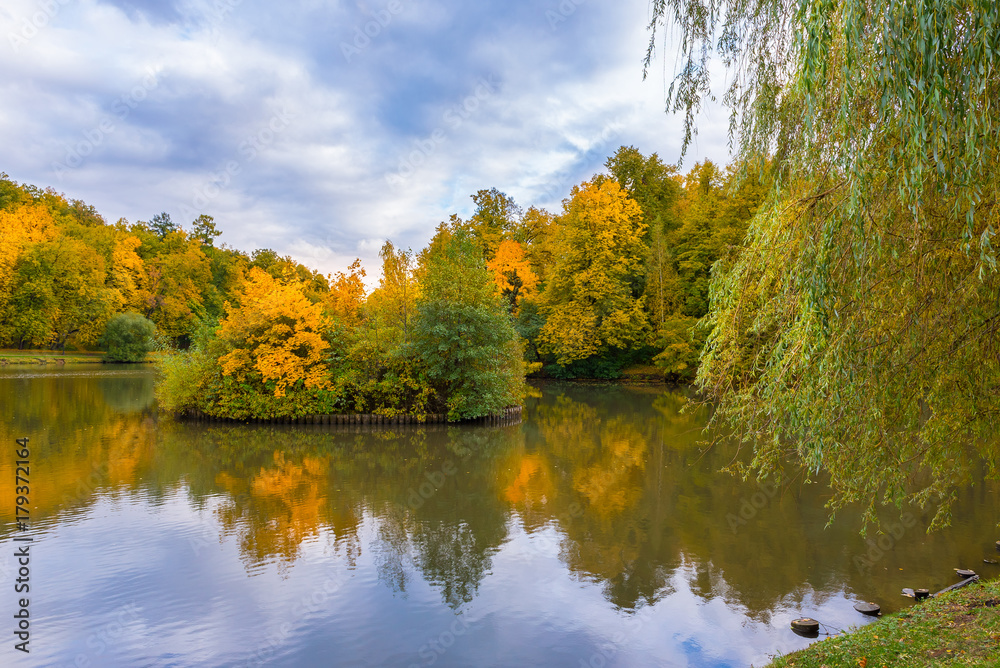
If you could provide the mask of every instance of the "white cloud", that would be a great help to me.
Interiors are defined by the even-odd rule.
[[[615,8],[587,2],[550,30],[546,6],[471,5],[445,0],[402,0],[403,6],[348,64],[339,45],[384,10],[388,3],[302,3],[297,7],[242,0],[220,17],[208,3],[188,1],[173,6],[121,2],[122,8],[90,0],[64,5],[20,49],[0,48],[0,65],[6,73],[1,87],[0,136],[6,158],[0,168],[18,180],[56,188],[96,206],[108,218],[147,219],[164,208],[185,225],[191,212],[215,215],[225,242],[246,251],[267,246],[326,272],[339,270],[359,254],[372,272],[382,238],[419,250],[449,213],[470,214],[475,190],[497,186],[524,206],[543,205],[557,210],[572,185],[596,172],[620,144],[632,144],[671,163],[678,158],[682,119],[663,114],[663,83],[640,80],[646,42],[647,3],[633,0]],[[726,162],[726,113],[712,106],[685,165],[705,156]],[[11,0],[0,19],[2,33],[14,32],[39,6],[27,0]],[[78,166],[56,174],[52,168],[74,151],[82,152]],[[114,131],[96,132],[110,118]],[[403,176],[390,188],[385,176]]]

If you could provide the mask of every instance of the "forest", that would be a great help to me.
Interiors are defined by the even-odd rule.
[[[444,412],[451,420],[482,416],[519,402],[525,374],[556,378],[618,378],[628,371],[663,380],[691,382],[704,336],[696,325],[708,310],[711,266],[740,245],[749,221],[769,191],[764,164],[744,163],[724,170],[707,160],[683,174],[660,158],[623,145],[605,162],[606,171],[572,188],[558,215],[536,207],[523,208],[496,187],[473,194],[474,212],[467,221],[456,215],[438,225],[426,248],[416,253],[385,241],[377,287],[369,291],[360,259],[341,272],[326,276],[268,248],[248,253],[216,243],[220,232],[212,216],[202,215],[184,227],[162,212],[147,221],[107,223],[93,207],[50,190],[0,179],[0,348],[108,348],[117,331],[146,322],[160,352],[156,357],[165,377],[159,394],[164,409],[179,411],[195,409],[226,418],[299,416],[327,412],[362,412],[396,416]]]

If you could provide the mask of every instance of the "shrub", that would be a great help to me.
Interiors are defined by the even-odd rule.
[[[99,343],[106,351],[109,359],[121,362],[140,362],[144,360],[147,354],[155,348],[154,338],[156,331],[154,323],[139,314],[130,312],[116,315],[109,320]]]

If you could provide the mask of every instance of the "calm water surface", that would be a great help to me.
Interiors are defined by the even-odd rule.
[[[738,454],[725,442],[704,453],[699,445],[705,414],[680,412],[683,395],[663,389],[545,385],[529,400],[523,424],[515,427],[427,427],[352,433],[337,427],[243,426],[178,423],[157,415],[149,369],[19,367],[0,370],[0,438],[11,447],[18,436],[31,438],[31,654],[14,652],[14,447],[0,448],[0,618],[7,619],[0,664],[40,666],[755,666],[811,642],[790,633],[789,620],[810,615],[836,630],[867,621],[851,608],[857,600],[877,600],[887,612],[911,603],[898,594],[902,587],[942,588],[954,581],[953,567],[972,567],[994,577],[982,560],[992,548],[1000,503],[997,486],[979,485],[962,494],[951,530],[927,536],[928,515],[915,509],[905,528],[897,511],[884,513],[885,536],[859,537],[856,513],[846,512],[826,528],[828,490],[820,484],[765,488],[717,472]]]

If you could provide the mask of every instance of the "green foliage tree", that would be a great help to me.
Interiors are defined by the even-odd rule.
[[[476,210],[468,222],[468,226],[475,240],[480,247],[486,260],[491,260],[502,240],[507,239],[521,240],[521,220],[523,212],[513,199],[496,188],[479,190],[472,198],[476,205]]]
[[[199,217],[192,222],[192,237],[200,240],[203,245],[211,247],[214,246],[214,239],[221,235],[221,231],[218,230],[213,217],[202,213]]]
[[[435,251],[422,256],[421,289],[414,320],[412,350],[423,367],[430,384],[446,403],[450,420],[498,413],[502,409],[519,403],[523,394],[524,371],[519,341],[511,317],[497,293],[492,276],[486,267],[480,249],[465,231],[446,234]]]
[[[692,137],[695,113],[710,87],[709,64],[715,45],[733,75],[725,98],[732,108],[732,140],[745,160],[774,151],[775,193],[750,224],[745,250],[720,262],[712,276],[709,334],[698,377],[699,386],[719,405],[715,418],[733,425],[757,453],[750,470],[779,474],[788,454],[811,471],[828,470],[835,495],[832,508],[856,501],[866,505],[872,520],[876,503],[913,501],[936,506],[935,527],[947,522],[955,490],[983,458],[995,476],[1000,459],[996,440],[1000,370],[998,355],[1000,287],[992,238],[996,232],[1000,122],[994,110],[1000,91],[1000,5],[979,0],[910,3],[896,0],[800,0],[792,3],[745,0],[659,0],[655,2],[648,65],[659,25],[679,24],[683,61],[669,90],[668,107],[685,112],[686,142]]]
[[[639,205],[650,231],[658,228],[665,232],[671,231],[676,225],[676,213],[674,209],[682,193],[676,167],[664,164],[656,153],[646,157],[633,146],[622,146],[604,163],[610,174]]]
[[[178,231],[180,229],[177,225],[173,223],[169,214],[164,212],[155,215],[150,222],[149,227],[153,233],[161,239],[167,236],[167,234]]]
[[[131,363],[143,361],[148,353],[154,350],[156,328],[154,323],[138,313],[130,312],[116,315],[109,320],[103,334],[99,340],[99,344],[107,351],[108,358],[114,361]]]

